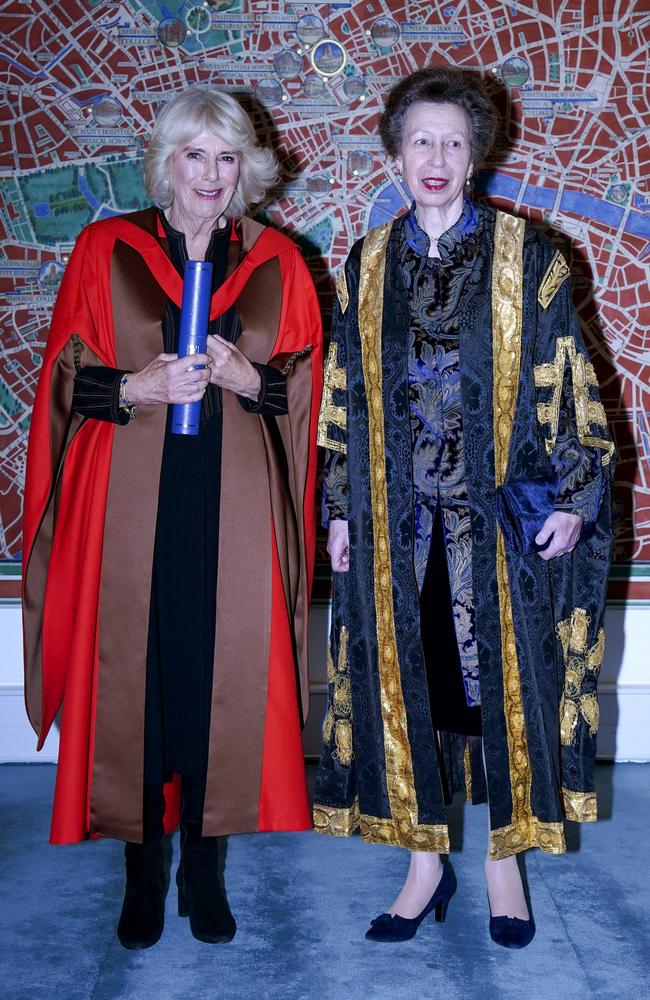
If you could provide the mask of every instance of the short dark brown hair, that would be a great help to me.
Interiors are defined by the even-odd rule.
[[[497,119],[495,110],[481,82],[475,77],[456,68],[440,66],[423,69],[413,73],[403,79],[391,89],[386,99],[385,108],[379,123],[379,131],[384,147],[390,156],[396,157],[400,154],[402,135],[405,115],[413,105],[424,102],[453,104],[461,108],[467,115],[470,128],[470,146],[473,165],[477,166],[488,154],[495,140]]]

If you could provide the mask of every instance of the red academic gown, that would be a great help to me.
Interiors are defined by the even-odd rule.
[[[162,350],[162,318],[168,298],[180,306],[183,282],[170,261],[152,209],[93,224],[83,231],[68,264],[57,301],[34,406],[28,453],[24,517],[24,605],[26,705],[41,748],[61,705],[61,736],[51,842],[74,842],[96,833],[134,841],[141,840],[147,628],[158,491],[166,407],[141,407],[136,419],[124,427],[83,418],[71,409],[73,381],[78,364],[139,370]],[[303,829],[311,826],[299,729],[308,707],[307,623],[315,547],[316,433],[321,390],[322,336],[318,305],[311,278],[296,246],[281,234],[243,217],[237,224],[226,281],[212,298],[211,320],[235,305],[243,328],[237,345],[250,360],[279,367],[286,372],[288,415],[271,418],[245,412],[232,393],[224,391],[215,663],[203,833],[213,835],[260,830]],[[174,796],[169,795],[167,829],[175,824]]]

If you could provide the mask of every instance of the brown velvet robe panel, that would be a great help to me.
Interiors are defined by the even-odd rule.
[[[105,523],[101,581],[98,685],[91,804],[91,829],[125,840],[140,839],[142,812],[145,681],[151,578],[160,471],[166,416],[165,406],[141,406],[137,419],[115,431]],[[138,372],[163,350],[161,320],[167,299],[138,253],[119,241],[114,248],[111,269],[111,291],[117,367]]]

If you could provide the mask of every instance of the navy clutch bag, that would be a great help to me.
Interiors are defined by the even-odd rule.
[[[535,538],[548,517],[555,510],[556,484],[555,479],[542,478],[503,484],[496,491],[496,513],[499,526],[503,535],[506,547],[523,555],[530,555],[544,550],[550,543],[552,536],[541,546],[535,542]]]

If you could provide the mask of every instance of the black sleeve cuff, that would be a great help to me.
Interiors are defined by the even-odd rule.
[[[129,412],[119,408],[119,390],[122,377],[130,372],[123,370],[100,366],[88,366],[81,369],[75,377],[74,382],[72,406],[75,412],[90,418],[123,425],[130,421]]]
[[[286,376],[279,370],[271,366],[252,362],[253,366],[260,374],[261,384],[257,400],[252,400],[242,396],[237,396],[245,412],[276,416],[287,414],[288,410],[286,387]]]

